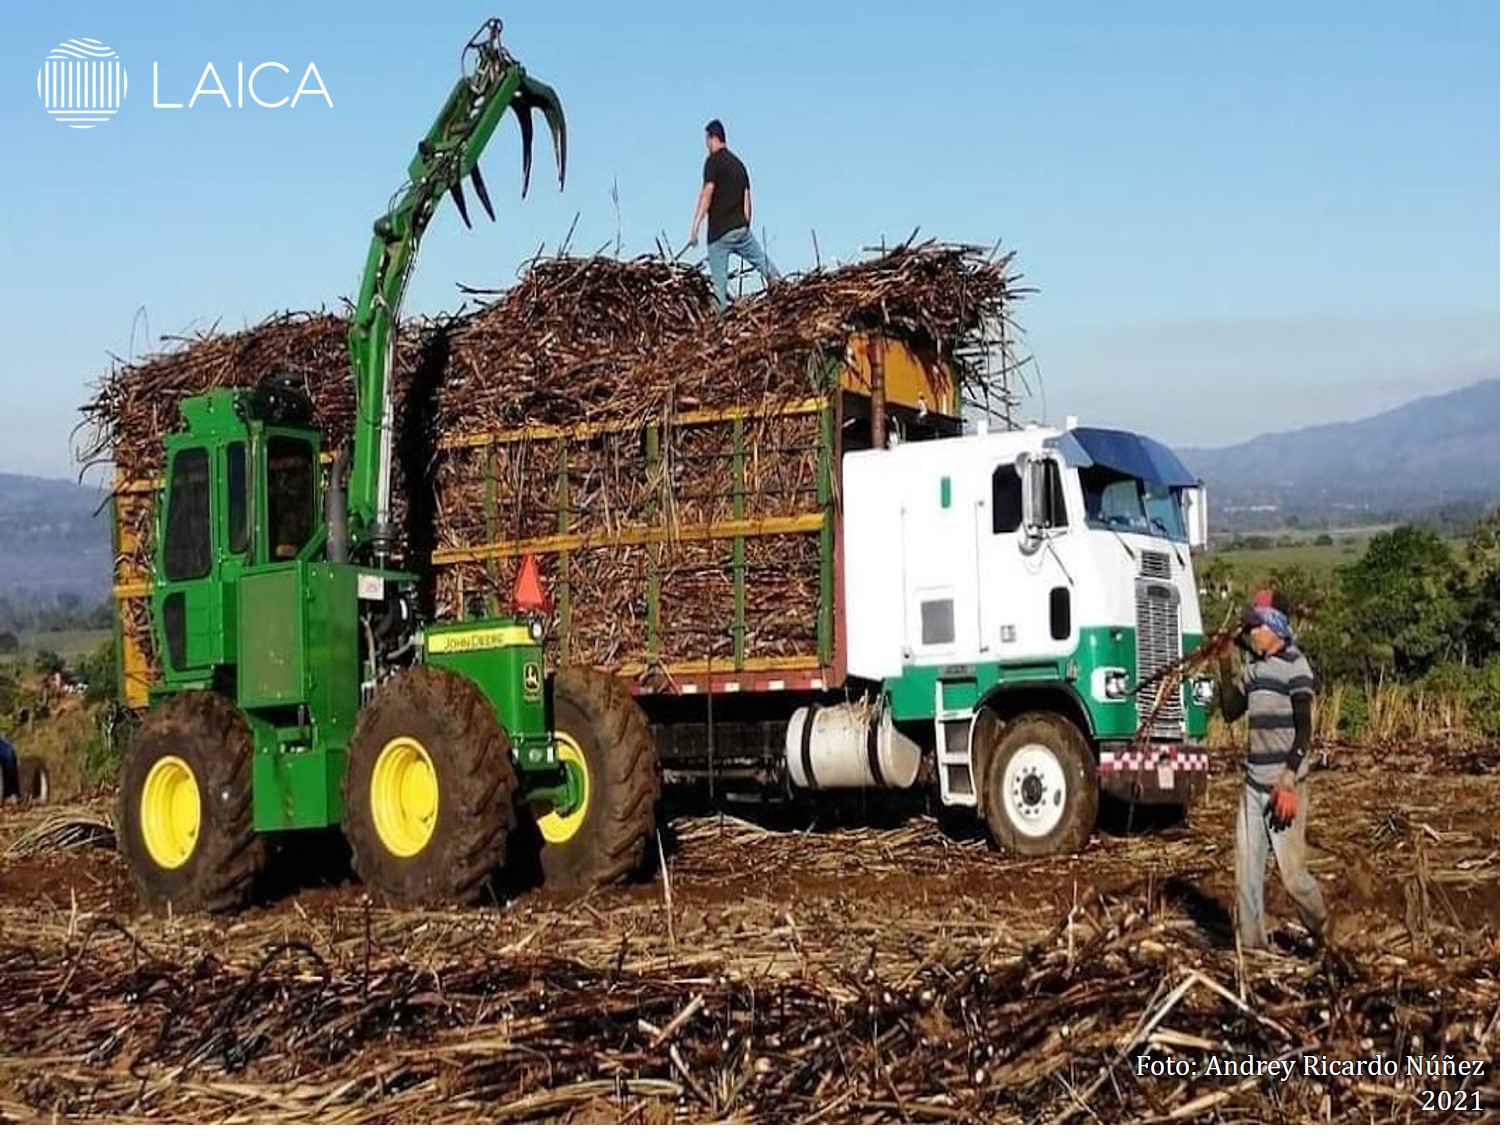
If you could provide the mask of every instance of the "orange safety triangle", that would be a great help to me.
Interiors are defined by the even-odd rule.
[[[548,612],[549,606],[542,584],[535,556],[531,553],[526,555],[518,574],[514,594],[514,606],[518,612]]]

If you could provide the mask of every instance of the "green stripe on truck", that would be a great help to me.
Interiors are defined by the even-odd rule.
[[[1066,685],[1075,692],[1085,710],[1096,738],[1129,738],[1138,728],[1134,698],[1114,703],[1094,700],[1091,677],[1097,668],[1122,667],[1135,683],[1135,633],[1130,627],[1093,627],[1080,630],[1076,651],[1062,658],[1004,662],[982,660],[963,665],[908,665],[899,677],[886,679],[883,686],[897,721],[932,721],[937,709],[938,683],[942,685],[943,706],[947,710],[961,710],[977,706],[1000,686]]]

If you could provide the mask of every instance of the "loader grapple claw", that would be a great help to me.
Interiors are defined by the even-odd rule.
[[[458,182],[451,184],[449,191],[451,196],[463,222],[468,229],[472,227],[461,186]]]
[[[533,131],[532,109],[516,96],[510,107],[518,118],[522,142],[522,191],[521,196],[526,197],[529,189],[532,163]]]
[[[479,164],[471,170],[471,182],[476,195],[489,219],[495,222],[496,218]]]
[[[549,128],[556,158],[558,184],[562,190],[565,183],[567,159],[567,137],[564,113],[557,95],[550,86],[525,75],[513,100],[513,107],[519,118],[525,138],[524,177],[524,192],[527,192],[531,159],[532,130],[531,113],[535,109],[542,112]]]

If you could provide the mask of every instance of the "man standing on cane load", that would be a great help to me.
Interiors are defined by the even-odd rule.
[[[705,127],[708,155],[703,168],[703,185],[697,204],[690,233],[690,244],[697,244],[702,218],[707,220],[707,257],[719,311],[725,311],[727,304],[727,269],[729,256],[734,253],[757,268],[766,287],[780,277],[751,232],[752,202],[750,183],[746,167],[727,147],[725,129],[719,120],[713,119]]]
[[[1248,754],[1236,824],[1236,932],[1242,948],[1268,948],[1264,914],[1264,884],[1269,853],[1274,854],[1284,887],[1295,902],[1302,922],[1320,943],[1331,932],[1329,915],[1317,884],[1307,867],[1305,838],[1309,809],[1309,761],[1315,681],[1311,667],[1295,641],[1284,595],[1261,589],[1243,615],[1242,635],[1255,658],[1244,665],[1241,685],[1236,686],[1226,663],[1221,670],[1221,708],[1227,722],[1248,716]]]

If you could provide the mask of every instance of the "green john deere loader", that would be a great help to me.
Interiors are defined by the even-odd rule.
[[[487,619],[435,624],[420,613],[420,580],[392,564],[393,348],[402,299],[421,236],[447,193],[469,225],[461,184],[468,177],[489,217],[494,214],[476,162],[506,111],[516,112],[524,142],[524,195],[528,188],[534,110],[544,113],[564,187],[566,130],[559,99],[506,53],[500,20],[488,20],[463,51],[462,75],[418,150],[390,210],[377,220],[348,338],[357,402],[348,485],[343,454],[335,456],[324,486],[321,439],[306,395],[285,377],[269,377],[254,388],[220,389],[181,401],[179,430],[168,436],[150,606],[164,671],[123,765],[118,836],[140,892],[156,908],[232,910],[247,902],[266,859],[267,835],[342,826],[358,876],[374,893],[398,905],[476,901],[507,860],[515,827],[533,836],[547,886],[609,885],[636,869],[651,833],[659,787],[653,739],[641,710],[613,677],[585,669],[546,673],[541,591],[526,564],[515,613]]]

